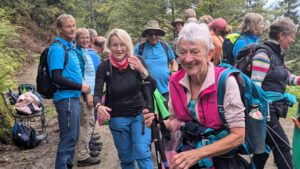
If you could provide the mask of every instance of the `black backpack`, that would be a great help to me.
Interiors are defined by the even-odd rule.
[[[46,48],[42,53],[40,57],[40,60],[37,72],[36,83],[37,92],[44,98],[47,99],[52,99],[53,97],[53,95],[57,88],[55,84],[53,82],[51,78],[47,60],[49,48]],[[61,42],[57,40],[52,43],[57,43],[61,45],[65,51],[65,58],[64,67],[65,69],[68,59],[68,51],[65,46]]]
[[[251,77],[252,67],[252,63],[254,55],[256,54],[258,50],[263,50],[267,52],[267,56],[268,55],[270,60],[272,60],[272,51],[268,46],[260,44],[248,44],[248,45],[241,49],[238,54],[236,63],[234,66],[249,77]]]
[[[235,45],[235,44],[239,38],[241,38],[245,40],[247,44],[249,44],[248,40],[241,35],[242,34],[237,33],[233,33],[228,35],[224,38],[224,40],[222,46],[222,63],[226,63],[232,65],[232,66],[234,65],[236,61],[233,54],[233,49]]]
[[[33,148],[37,146],[43,141],[47,139],[48,135],[47,131],[41,134],[37,134],[36,130],[33,128],[24,124],[19,122],[15,122],[15,123],[12,130],[13,141],[16,146],[22,148],[28,149]]]

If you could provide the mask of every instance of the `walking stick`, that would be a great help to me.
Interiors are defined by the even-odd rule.
[[[152,123],[151,128],[152,131],[151,132],[152,141],[154,142],[156,158],[158,166],[158,169],[162,169],[162,167],[163,165],[165,169],[169,169],[164,147],[162,140],[160,136],[160,131],[158,125],[159,122],[155,114],[155,117]],[[143,81],[142,83],[142,87],[143,93],[145,97],[146,101],[146,106],[149,111],[150,112],[154,112],[153,91],[151,82],[147,81]]]

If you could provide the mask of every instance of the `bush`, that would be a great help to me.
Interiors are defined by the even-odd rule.
[[[287,92],[292,94],[296,96],[298,103],[300,100],[300,86],[290,86],[287,88]],[[294,116],[296,115],[297,107],[298,109],[298,104],[293,104],[295,105],[291,108],[289,108],[288,116]]]
[[[17,27],[16,27],[11,24],[10,25],[9,19],[10,13],[4,9],[0,7],[0,46],[1,50],[0,55],[0,92],[4,92],[5,91],[9,88],[13,88],[15,85],[14,81],[12,80],[12,76],[14,72],[22,62],[20,62],[21,57],[14,52],[13,49],[7,47],[7,42],[16,40],[17,41],[18,34],[16,32]],[[13,124],[13,119],[4,105],[2,98],[1,97],[0,106],[0,142],[2,142],[6,143],[9,141],[10,131]]]

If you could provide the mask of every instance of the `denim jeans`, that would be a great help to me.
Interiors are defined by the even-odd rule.
[[[65,98],[54,102],[58,115],[58,121],[60,134],[59,135],[59,142],[58,146],[57,151],[55,166],[56,169],[66,169],[73,165],[72,164],[74,156],[76,143],[78,139],[80,126],[80,105],[79,98]]]
[[[114,141],[115,145],[117,149],[119,158],[121,162],[122,169],[135,169],[135,162],[136,160],[140,169],[152,169],[154,168],[152,159],[151,158],[150,146],[151,142],[151,129],[145,127],[144,134],[142,134],[143,122],[143,118],[142,114],[136,116],[126,117],[114,117],[109,121],[109,125]]]

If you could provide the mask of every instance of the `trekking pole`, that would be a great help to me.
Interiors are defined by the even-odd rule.
[[[290,143],[288,143],[278,134],[268,125],[267,126],[267,130],[273,131],[271,132],[274,133],[285,145],[286,143],[286,147],[287,145],[289,149],[292,150],[292,147],[288,144]]]
[[[292,169],[289,165],[282,152],[279,148],[279,147],[276,142],[275,140],[271,134],[269,130],[267,130],[267,131],[275,145],[279,152],[284,161],[288,168],[288,169]]]
[[[165,169],[169,169],[168,162],[166,156],[164,147],[162,141],[160,137],[159,127],[157,126],[158,122],[159,122],[155,114],[151,127],[151,133],[152,141],[154,142],[156,158],[158,166],[158,169],[162,169],[162,167],[163,165]],[[151,82],[147,81],[143,81],[142,83],[142,87],[143,93],[145,97],[146,101],[146,106],[149,111],[150,112],[154,112],[153,92],[152,89]]]

